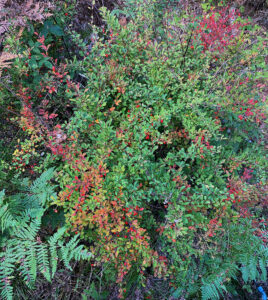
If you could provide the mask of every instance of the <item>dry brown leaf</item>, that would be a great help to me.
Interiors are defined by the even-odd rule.
[[[3,9],[6,3],[6,0],[0,0],[0,11]]]
[[[1,78],[2,71],[4,68],[8,68],[12,64],[12,60],[17,57],[19,56],[17,55],[12,53],[6,52],[2,52],[0,55],[0,76]]]
[[[33,4],[33,0],[28,0],[28,1],[25,6],[26,9],[30,9]]]
[[[8,22],[3,22],[1,23],[0,24],[0,34],[2,34],[8,30],[8,27],[12,24]]]
[[[10,26],[15,26],[15,27],[19,26],[23,27],[26,26],[27,20],[30,20],[39,22],[43,22],[43,20],[51,16],[53,14],[43,11],[46,9],[52,9],[53,5],[50,2],[34,0],[29,0],[22,3],[21,4],[16,1],[0,0],[0,35],[6,32]]]
[[[24,27],[21,27],[16,37],[16,40],[19,40],[21,37],[24,30]]]

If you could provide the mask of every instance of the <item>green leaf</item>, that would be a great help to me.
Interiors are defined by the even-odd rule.
[[[44,64],[47,60],[47,58],[45,58],[43,59],[38,62],[38,66],[40,67],[44,65]]]
[[[64,34],[63,30],[62,29],[62,28],[57,25],[52,25],[54,26],[50,26],[49,29],[50,33],[51,33],[57,36],[63,36]]]
[[[49,61],[45,61],[44,64],[47,68],[52,69],[53,66]]]
[[[31,60],[30,58],[29,65],[30,67],[34,69],[37,69],[38,68],[37,61],[36,60],[32,58]]]

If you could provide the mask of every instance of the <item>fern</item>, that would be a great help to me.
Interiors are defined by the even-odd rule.
[[[221,297],[223,294],[223,290],[226,291],[226,289],[224,285],[223,284],[223,279],[220,277],[219,277],[214,280],[210,282],[207,282],[203,281],[203,285],[201,288],[202,296],[202,300],[216,299],[220,299],[220,295]]]
[[[48,252],[47,245],[42,243],[41,243],[37,245],[38,256],[37,259],[39,268],[42,273],[46,279],[50,282],[51,280],[50,269],[48,256]]]
[[[38,235],[41,228],[42,218],[46,209],[47,202],[54,193],[54,187],[48,185],[49,181],[53,176],[53,168],[45,172],[36,180],[30,186],[27,180],[22,181],[21,192],[13,196],[5,197],[4,191],[0,192],[0,229],[3,233],[0,237],[0,282],[1,298],[6,299],[12,299],[14,287],[12,280],[18,276],[23,280],[28,287],[33,288],[38,274],[40,273],[49,281],[51,281],[57,269],[57,261],[63,261],[64,265],[71,270],[70,260],[90,259],[91,254],[85,251],[83,245],[79,245],[79,235],[72,238],[65,244],[64,235],[66,230],[63,226],[52,236],[46,241],[42,241]]]
[[[228,241],[222,240],[221,252],[217,253],[206,254],[198,267],[198,272],[202,274],[202,278],[200,291],[202,300],[216,299],[220,299],[224,298],[224,293],[228,291],[233,282],[237,281],[242,277],[244,284],[247,285],[254,281],[267,281],[267,270],[268,250],[262,243],[260,239],[253,234],[250,224],[244,223],[246,224],[237,224],[229,227],[229,236]],[[196,266],[192,265],[191,269],[195,270]],[[195,281],[194,287],[198,284],[198,280]],[[240,239],[242,235],[244,239]],[[188,287],[188,294],[190,290]]]
[[[33,244],[30,245],[28,253],[29,253],[28,257],[30,266],[30,273],[32,277],[32,279],[33,283],[36,279],[37,269],[37,254],[35,245],[31,245]]]
[[[49,238],[48,243],[49,243],[50,259],[51,273],[53,278],[57,268],[58,257],[57,252],[57,244],[64,234],[66,229],[63,227],[62,227],[52,236]]]
[[[53,177],[54,171],[51,167],[50,169],[46,170],[39,178],[35,180],[31,186],[30,185],[29,191],[34,194],[37,194],[39,198],[43,196],[43,194],[53,194],[54,188],[55,187],[49,186],[48,187],[47,182],[51,180]]]
[[[15,259],[12,255],[8,248],[6,252],[1,252],[0,255],[0,263],[1,261],[0,268],[0,284],[1,296],[5,299],[13,299],[12,294],[13,296],[13,288],[11,284],[11,281],[13,277],[12,275],[14,271],[15,265]]]
[[[266,281],[267,279],[267,256],[265,261],[265,258],[260,258],[259,261],[259,266],[261,271],[261,275],[260,277],[262,278],[259,278],[263,281]]]
[[[71,270],[71,266],[69,264],[70,260],[73,258],[74,254],[74,250],[76,247],[79,241],[78,239],[78,235],[76,235],[66,244],[66,248],[65,246],[64,248],[62,243],[61,246],[60,250],[61,256],[64,262],[65,266]]]
[[[7,203],[5,206],[3,201],[4,199],[4,195],[5,195],[4,191],[1,191],[0,194],[0,219],[1,221],[0,226],[2,233],[10,226],[14,226],[15,225],[15,221],[9,211]]]

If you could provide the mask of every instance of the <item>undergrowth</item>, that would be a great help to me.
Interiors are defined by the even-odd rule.
[[[219,299],[252,295],[254,283],[262,284],[267,280],[266,181],[265,139],[266,105],[265,89],[267,46],[266,36],[261,28],[242,18],[239,12],[222,3],[218,6],[204,5],[201,15],[184,9],[175,1],[129,1],[111,11],[104,8],[98,9],[103,19],[99,27],[92,24],[90,32],[76,33],[70,27],[75,7],[70,0],[70,6],[58,2],[42,23],[29,17],[27,25],[14,23],[5,39],[3,51],[0,58],[0,104],[4,109],[3,115],[8,129],[21,128],[15,132],[9,147],[13,153],[9,155],[4,143],[0,143],[2,166],[0,170],[1,184],[6,191],[1,193],[0,214],[2,234],[0,240],[0,284],[3,298],[12,299],[22,285],[34,289],[40,274],[53,285],[53,277],[57,276],[57,261],[62,260],[60,267],[71,270],[71,261],[77,261],[81,269],[73,271],[79,277],[90,276],[88,287],[81,285],[81,299],[108,299],[144,297],[148,299]],[[79,283],[72,289],[79,291]]]

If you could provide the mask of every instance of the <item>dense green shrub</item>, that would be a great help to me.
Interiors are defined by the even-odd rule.
[[[265,39],[258,36],[260,28],[252,26],[235,13],[224,8],[220,10],[209,9],[200,16],[190,16],[178,9],[168,10],[155,1],[150,1],[150,5],[139,2],[134,7],[130,1],[124,10],[102,11],[106,27],[93,29],[91,36],[93,46],[90,50],[79,36],[49,21],[44,25],[26,33],[24,45],[11,45],[22,54],[3,78],[2,98],[16,97],[16,106],[21,105],[21,115],[16,120],[24,132],[14,153],[12,172],[25,174],[30,171],[32,176],[51,167],[56,168],[57,196],[45,205],[56,207],[58,212],[64,211],[66,235],[79,234],[94,256],[94,267],[104,266],[103,276],[108,284],[115,282],[120,286],[119,297],[133,297],[135,290],[146,286],[146,280],[152,275],[161,279],[165,290],[161,292],[147,289],[154,299],[173,297],[216,299],[228,294],[239,295],[238,283],[240,279],[248,290],[252,281],[266,281],[267,254],[264,222],[260,222],[263,217],[265,204],[265,169],[263,131],[265,99],[262,81],[267,75],[264,71]],[[62,36],[71,44],[75,42],[80,51],[72,60],[65,60],[56,53],[63,44]],[[10,89],[5,82],[12,79],[14,86]],[[46,26],[50,26],[47,34],[42,33]]]

